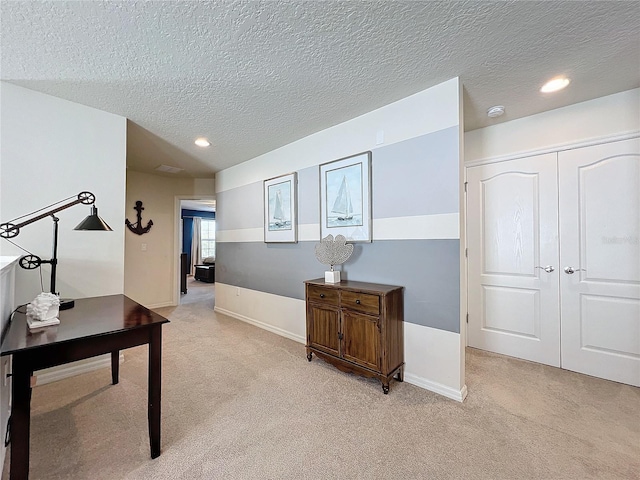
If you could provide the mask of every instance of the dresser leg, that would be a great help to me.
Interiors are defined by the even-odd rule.
[[[397,375],[396,377],[399,382],[403,382],[403,373],[404,367],[400,367],[400,368],[397,373]]]
[[[383,393],[386,395],[389,391],[389,384],[387,383],[383,383],[382,386]]]
[[[313,361],[312,360],[312,356],[313,354],[312,352],[308,352],[310,353],[306,353],[308,354],[306,355],[309,362]]]

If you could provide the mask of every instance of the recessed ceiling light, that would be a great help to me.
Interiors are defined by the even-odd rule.
[[[203,147],[207,147],[211,145],[211,144],[207,139],[203,137],[200,137],[196,139],[194,143],[198,146]]]
[[[556,77],[550,80],[541,87],[540,91],[543,93],[549,93],[558,91],[564,88],[569,85],[570,81],[568,78],[560,76],[562,77]]]
[[[505,108],[506,107],[498,105],[500,106],[496,106],[490,107],[487,111],[487,113],[488,117],[493,118],[498,117],[504,114],[505,112]]]

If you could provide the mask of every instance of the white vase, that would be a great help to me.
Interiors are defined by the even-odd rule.
[[[328,283],[340,283],[340,271],[326,271],[325,274],[325,282]]]

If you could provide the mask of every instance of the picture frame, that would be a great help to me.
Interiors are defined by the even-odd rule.
[[[264,243],[297,243],[297,174],[294,172],[269,179],[264,181]]]
[[[371,152],[367,151],[320,165],[320,233],[321,239],[330,234],[334,236],[341,234],[350,242],[372,242],[371,220],[372,216],[371,193]]]

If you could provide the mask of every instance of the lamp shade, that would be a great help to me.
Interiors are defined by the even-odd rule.
[[[91,214],[85,218],[82,222],[75,227],[74,230],[91,230],[108,231],[112,231],[111,227],[102,219],[98,215],[98,211],[94,204],[91,207]]]

